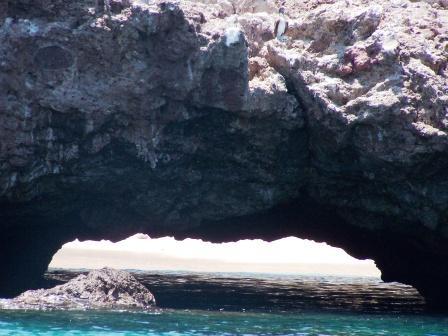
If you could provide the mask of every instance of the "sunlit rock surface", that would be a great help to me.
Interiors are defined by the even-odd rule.
[[[25,292],[13,299],[0,301],[0,307],[11,309],[97,309],[101,308],[114,309],[147,309],[155,306],[155,299],[151,292],[134,278],[131,274],[125,271],[108,268],[92,271],[86,275],[82,274],[62,285],[49,289],[30,290]]]
[[[135,232],[197,237],[218,241],[252,238],[272,239],[289,235],[312,238],[344,248],[355,257],[375,259],[385,278],[415,285],[434,306],[448,303],[448,290],[444,287],[448,278],[448,240],[447,69],[448,18],[446,1],[286,1],[284,7],[290,25],[284,41],[275,40],[273,32],[279,4],[274,1],[224,0],[193,2],[111,1],[111,13],[95,5],[95,1],[21,0],[2,3],[0,35],[0,260],[2,267],[0,290],[7,295],[38,284],[38,277],[62,243],[77,238],[123,238]]]

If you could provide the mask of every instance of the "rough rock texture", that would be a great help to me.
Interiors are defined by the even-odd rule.
[[[111,12],[94,7],[94,1],[16,0],[2,4],[0,35],[0,268],[0,290],[4,294],[39,285],[39,278],[59,245],[71,239],[100,238],[119,239],[136,232],[160,235],[190,236],[220,241],[254,237],[272,239],[288,235],[312,238],[340,246],[356,257],[375,259],[386,280],[414,284],[434,307],[448,303],[448,173],[448,69],[448,14],[446,1],[392,1],[332,0],[286,1],[284,5],[290,28],[285,42],[274,39],[273,28],[279,3],[267,0],[214,0],[173,3],[166,2],[111,0]]]
[[[86,275],[82,274],[62,285],[49,289],[28,290],[14,299],[0,301],[0,307],[12,309],[88,309],[111,308],[115,309],[132,308],[147,309],[155,305],[155,299],[151,292],[134,278],[130,273],[124,271],[107,268],[91,271]]]

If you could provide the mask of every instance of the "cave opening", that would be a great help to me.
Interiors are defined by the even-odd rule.
[[[49,269],[95,269],[107,267],[145,271],[217,272],[229,272],[234,273],[243,272],[279,274],[295,274],[349,276],[363,276],[380,278],[381,272],[375,265],[373,260],[359,260],[352,257],[343,250],[329,245],[295,237],[287,237],[269,242],[259,239],[249,239],[223,243],[213,243],[197,239],[191,239],[177,240],[171,237],[152,238],[145,234],[139,233],[115,243],[107,240],[95,241],[81,241],[77,239],[62,246],[53,257],[49,265]]]
[[[384,231],[352,226],[335,210],[316,203],[309,199],[302,198],[296,202],[286,204],[252,215],[243,216],[217,221],[203,221],[196,225],[168,226],[161,222],[148,223],[142,221],[128,208],[118,208],[102,207],[94,203],[79,203],[84,209],[77,209],[65,217],[54,218],[30,208],[21,209],[9,207],[8,211],[16,210],[21,216],[2,217],[21,225],[11,225],[6,234],[0,237],[0,260],[3,271],[0,278],[0,297],[12,297],[28,289],[39,288],[50,285],[42,277],[56,252],[66,243],[75,240],[101,240],[120,241],[140,231],[154,238],[172,236],[178,240],[187,239],[200,239],[214,243],[230,242],[245,239],[260,239],[266,241],[272,241],[290,236],[313,240],[343,249],[351,256],[360,259],[373,259],[380,270],[382,279],[387,282],[399,282],[412,286],[418,290],[432,307],[443,309],[444,305],[443,274],[433,267],[434,258],[422,247],[414,244],[412,240],[403,239],[403,235],[395,232],[384,224]],[[91,225],[94,223],[107,223],[103,225]]]
[[[58,284],[90,270],[108,267],[129,271],[155,295],[159,308],[221,310],[258,309],[268,306],[272,309],[293,311],[312,307],[318,309],[340,309],[354,311],[370,311],[379,306],[402,310],[421,309],[423,300],[416,290],[409,286],[397,283],[385,284],[381,281],[380,272],[373,260],[359,260],[346,253],[343,249],[297,237],[288,237],[268,242],[260,239],[247,239],[223,243],[213,243],[197,239],[178,240],[172,237],[152,238],[145,234],[139,233],[118,242],[104,241],[73,241],[65,244],[53,257],[45,276],[50,284]]]

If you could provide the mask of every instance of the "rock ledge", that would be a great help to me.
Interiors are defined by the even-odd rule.
[[[64,284],[48,289],[29,290],[15,298],[10,300],[5,300],[0,305],[4,305],[4,308],[17,309],[73,309],[132,308],[147,309],[155,305],[155,299],[152,293],[129,273],[125,271],[108,268],[104,268],[99,270],[94,270],[86,275],[82,274]]]

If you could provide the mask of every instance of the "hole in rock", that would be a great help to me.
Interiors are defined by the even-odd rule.
[[[151,271],[161,270],[203,272],[250,272],[267,273],[328,275],[347,276],[369,276],[380,277],[380,273],[373,260],[359,260],[348,255],[344,250],[321,243],[294,237],[289,237],[269,242],[258,239],[224,243],[211,243],[196,239],[177,240],[171,237],[152,238],[144,234],[136,234],[124,240],[114,243],[108,240],[96,241],[82,241],[77,240],[65,244],[54,256],[48,268],[94,269],[106,266],[122,269],[144,270]]]
[[[239,311],[243,310],[282,311],[300,311],[312,309],[339,310],[370,312],[383,309],[408,312],[423,309],[422,297],[412,287],[396,283],[388,284],[381,281],[379,271],[372,260],[359,260],[352,257],[342,249],[309,240],[289,237],[269,242],[258,239],[224,243],[211,243],[196,239],[177,240],[171,237],[151,238],[144,234],[137,234],[124,240],[114,243],[106,240],[81,242],[76,240],[66,244],[54,255],[46,275],[49,280],[66,281],[87,269],[100,268],[106,266],[129,270],[154,293],[159,308]]]

